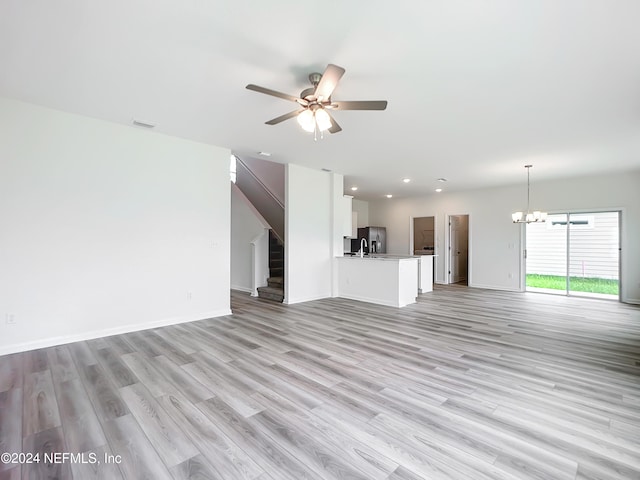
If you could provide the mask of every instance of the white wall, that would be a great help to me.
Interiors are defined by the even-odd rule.
[[[253,270],[252,259],[252,242],[269,227],[265,220],[261,217],[239,189],[232,183],[231,194],[231,288],[242,291],[253,293],[252,285],[253,281],[252,274]],[[266,258],[266,273],[268,277],[268,240],[265,244],[267,250],[262,258]],[[266,280],[258,285],[262,286],[266,285]]]
[[[7,99],[0,99],[0,354],[166,324],[229,314],[229,241],[230,233],[229,150],[162,135],[149,131],[60,112]],[[17,324],[6,325],[7,315],[12,315]]]
[[[285,165],[280,163],[260,159],[256,159],[249,157],[241,159],[247,166],[277,199],[284,205],[285,200]]]
[[[510,214],[515,210],[526,208],[526,185],[514,186],[447,194],[445,193],[410,199],[393,199],[370,202],[369,213],[371,224],[387,226],[387,237],[388,253],[409,254],[411,218],[415,216],[435,216],[437,265],[436,280],[444,282],[447,265],[445,251],[447,232],[446,222],[449,214],[469,214],[469,282],[470,286],[512,290],[519,290],[521,286],[521,242],[523,226],[511,223]],[[548,182],[533,182],[532,187],[532,207],[550,212],[611,210],[622,209],[622,300],[640,304],[640,241],[640,171],[560,180]]]
[[[286,224],[285,253],[285,303],[291,304],[332,296],[332,275],[334,242],[333,207],[334,203],[332,199],[333,191],[331,175],[327,172],[312,169],[288,163],[286,170],[285,220]],[[338,192],[342,197],[342,189]],[[340,235],[339,242],[343,241]]]

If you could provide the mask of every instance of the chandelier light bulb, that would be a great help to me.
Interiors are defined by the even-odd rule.
[[[320,108],[315,111],[315,118],[318,128],[321,132],[325,131],[331,127],[331,120],[329,115],[324,109]]]
[[[307,109],[297,115],[297,120],[301,127],[306,131],[311,133],[315,131],[315,122],[314,115],[312,111]]]

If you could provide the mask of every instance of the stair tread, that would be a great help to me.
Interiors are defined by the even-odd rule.
[[[269,286],[265,286],[263,287],[259,287],[257,288],[258,292],[263,292],[277,294],[283,294],[285,289],[276,287]]]

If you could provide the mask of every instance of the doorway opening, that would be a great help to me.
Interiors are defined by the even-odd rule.
[[[468,285],[468,278],[469,264],[468,266],[469,253],[468,249],[469,243],[469,215],[449,215],[449,258],[448,283],[453,284],[457,284]]]
[[[437,257],[435,255],[435,216],[429,216],[425,217],[413,217],[413,241],[412,245],[413,255],[434,255],[432,263],[432,281],[435,282],[436,278],[436,261]]]
[[[525,283],[527,291],[576,296],[584,296],[620,300],[620,211],[600,212],[561,213],[549,215],[545,223],[532,223],[526,225],[525,274]]]
[[[433,255],[435,250],[435,220],[433,216],[427,217],[413,217],[413,245],[414,255],[426,254]]]

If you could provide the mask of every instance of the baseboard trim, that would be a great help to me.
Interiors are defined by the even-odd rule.
[[[311,301],[319,300],[328,298],[332,298],[332,295],[330,291],[329,293],[325,295],[321,295],[312,297],[308,297],[299,299],[290,300],[286,298],[284,299],[283,303],[289,305]]]
[[[379,299],[371,297],[367,297],[354,295],[344,295],[342,294],[337,297],[342,298],[374,304],[387,306],[391,307],[400,308],[417,302],[415,301],[401,305],[397,303],[391,302],[382,301]]]
[[[518,288],[512,288],[501,286],[487,285],[469,284],[468,287],[470,288],[474,288],[485,289],[502,291],[515,292],[520,292],[522,291]]]
[[[233,314],[230,309],[224,309],[222,310],[210,311],[192,315],[177,317],[173,317],[152,322],[137,324],[133,324],[78,334],[55,337],[27,342],[12,345],[0,346],[0,355],[5,355],[61,345],[82,341],[145,330],[184,323],[209,319]]]
[[[242,286],[236,285],[231,285],[231,290],[235,290],[247,293],[251,293],[254,291],[249,287]]]

